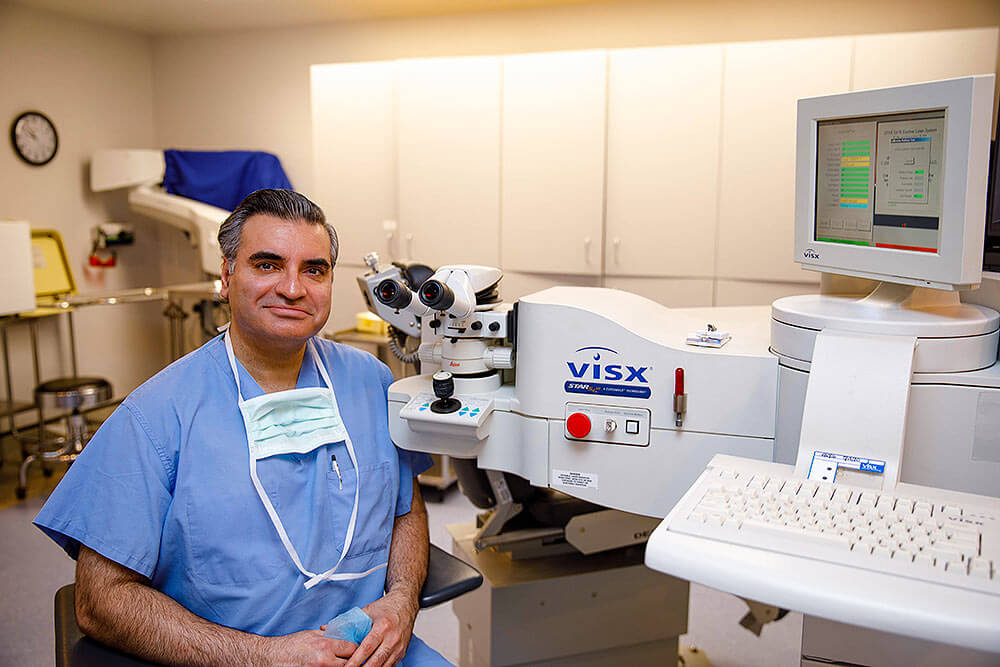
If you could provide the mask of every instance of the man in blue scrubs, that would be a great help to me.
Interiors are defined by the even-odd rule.
[[[415,476],[431,465],[428,457],[396,449],[388,434],[386,392],[393,378],[385,366],[366,353],[314,337],[329,315],[337,239],[319,207],[291,190],[261,190],[247,197],[220,228],[223,296],[229,300],[233,317],[228,332],[177,361],[135,390],[100,428],[34,521],[76,560],[76,612],[83,632],[105,643],[154,662],[191,665],[448,665],[441,656],[411,635],[428,558],[428,521]],[[352,607],[361,607],[375,623],[360,645],[324,637],[319,626]]]

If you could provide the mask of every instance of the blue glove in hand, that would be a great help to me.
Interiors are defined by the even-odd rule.
[[[356,606],[337,616],[327,623],[324,636],[338,640],[348,641],[355,644],[360,645],[372,628],[374,622],[364,611]]]

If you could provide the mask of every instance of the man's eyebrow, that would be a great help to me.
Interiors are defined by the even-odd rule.
[[[320,258],[305,260],[303,263],[304,266],[315,267],[319,267],[329,269],[331,265],[329,261],[325,259]]]
[[[252,254],[249,258],[250,261],[266,260],[279,261],[284,261],[284,257],[276,253],[268,251],[260,251]]]

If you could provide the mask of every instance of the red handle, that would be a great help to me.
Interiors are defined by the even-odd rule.
[[[675,389],[674,396],[680,396],[685,394],[684,387],[684,368],[677,368],[675,371]]]

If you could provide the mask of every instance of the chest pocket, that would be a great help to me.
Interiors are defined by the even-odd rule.
[[[386,551],[390,544],[393,523],[397,484],[393,478],[390,460],[366,465],[362,460],[359,474],[356,474],[345,447],[338,447],[331,451],[327,479],[327,483],[338,555],[342,552],[344,539],[346,535],[359,476],[361,484],[355,534],[344,563],[358,557]]]

